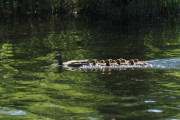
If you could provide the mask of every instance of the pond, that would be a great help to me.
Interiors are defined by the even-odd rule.
[[[46,18],[3,19],[0,23],[0,90],[0,119],[8,120],[15,119],[32,119],[36,120],[40,119],[57,120],[132,120],[154,120],[158,119],[175,120],[180,119],[180,101],[179,103],[180,92],[180,23],[178,18],[166,19],[129,19],[120,21],[102,20],[92,20],[85,18],[60,18],[56,16]],[[83,70],[70,70],[64,67],[57,66],[57,61],[50,61],[58,52],[62,55],[63,61],[93,59],[112,59],[123,58],[128,59],[137,58],[142,61],[146,61],[153,65],[144,69],[140,67],[103,69],[99,68],[95,69],[84,68]]]

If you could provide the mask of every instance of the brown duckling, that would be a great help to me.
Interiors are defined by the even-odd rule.
[[[111,62],[113,60],[111,59],[107,59],[105,60]]]
[[[126,60],[125,59],[121,59],[122,64],[123,63],[126,63]]]
[[[122,58],[118,58],[120,59],[116,59],[116,63],[118,60],[122,61],[124,59]]]
[[[94,60],[91,60],[92,65],[95,66],[98,62],[98,60],[96,59],[92,59]]]
[[[137,61],[138,63],[138,59],[134,59],[135,64]]]
[[[135,65],[135,63],[133,59],[130,59],[129,62],[130,65]]]
[[[104,66],[106,66],[106,64],[104,60],[102,60],[98,63],[97,64],[97,65]]]
[[[116,60],[112,60],[111,63],[116,63]]]
[[[135,65],[143,65],[141,66],[146,65],[148,65],[148,63],[144,62],[138,62],[138,59],[134,59]]]
[[[118,59],[117,62],[118,65],[129,65],[129,63],[127,62],[122,62],[122,60]]]
[[[101,60],[100,63],[105,63],[105,61],[103,60]]]
[[[105,60],[106,66],[110,66],[110,60],[106,60],[106,62]]]
[[[106,60],[106,66],[118,66],[117,62],[114,60],[111,61],[111,62],[108,60]]]

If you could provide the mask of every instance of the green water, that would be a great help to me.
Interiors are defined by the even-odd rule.
[[[133,120],[154,120],[158,119],[173,120],[180,119],[180,69],[142,69],[138,68],[132,69],[116,69],[106,70],[70,71],[65,68],[61,68],[52,64],[58,61],[50,61],[57,53],[61,53],[64,61],[83,59],[90,59],[95,58],[99,60],[109,58],[116,59],[121,57],[126,59],[135,58],[142,60],[167,59],[172,58],[180,58],[180,28],[179,19],[164,19],[154,20],[144,19],[116,21],[95,20],[83,19],[74,19],[53,17],[48,19],[42,18],[35,19],[27,18],[29,19],[1,20],[0,27],[0,115],[0,119],[5,120],[27,119],[34,120],[46,119],[51,120]]]

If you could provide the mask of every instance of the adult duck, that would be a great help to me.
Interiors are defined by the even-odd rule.
[[[66,62],[63,63],[62,58],[63,57],[59,54],[58,54],[52,59],[50,60],[58,60],[59,64],[58,62],[58,65],[63,66],[61,65],[68,67],[80,67],[84,65],[89,65],[90,64],[88,60],[74,60]]]

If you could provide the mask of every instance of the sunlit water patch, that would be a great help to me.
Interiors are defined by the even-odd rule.
[[[155,103],[157,101],[150,100],[146,100],[143,102],[148,103]]]
[[[149,109],[148,112],[160,113],[164,111],[161,110],[155,109]]]
[[[6,109],[2,109],[4,110],[0,110],[0,114],[4,114],[15,115],[27,115],[27,113],[21,110],[14,110]]]

